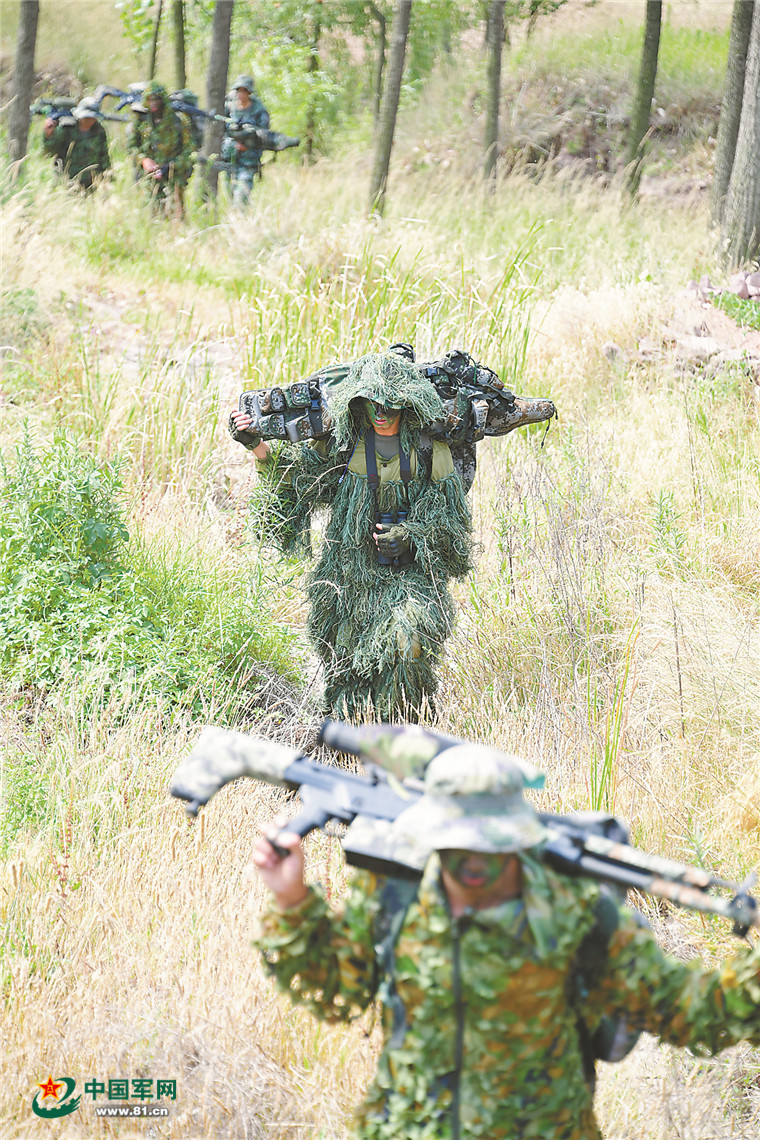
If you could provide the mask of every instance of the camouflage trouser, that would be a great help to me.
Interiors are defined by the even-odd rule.
[[[152,211],[157,214],[162,214],[176,217],[180,219],[184,218],[184,184],[175,179],[156,180],[142,179],[150,198]]]
[[[256,166],[239,166],[232,169],[229,174],[232,205],[243,208],[247,203],[253,187],[254,179],[259,175],[260,167]]]

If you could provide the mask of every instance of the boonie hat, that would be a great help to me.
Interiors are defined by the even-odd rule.
[[[233,86],[235,90],[242,88],[246,89],[250,94],[254,89],[254,83],[253,79],[250,75],[242,74],[235,79]]]
[[[544,782],[544,775],[519,757],[483,746],[460,744],[447,749],[431,760],[426,770],[423,797],[397,817],[391,829],[391,846],[426,848],[430,852],[448,849],[466,850],[484,853],[509,853],[540,846],[549,836],[535,809],[522,798],[524,788],[540,788]]]

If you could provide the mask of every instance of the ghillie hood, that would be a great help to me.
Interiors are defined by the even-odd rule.
[[[151,97],[160,98],[165,109],[170,107],[168,91],[165,86],[154,80],[150,80],[141,96],[141,104],[147,111],[148,107],[148,102]]]
[[[353,362],[344,378],[333,380],[325,393],[333,423],[333,431],[339,449],[349,449],[370,425],[362,400],[369,399],[388,407],[402,408],[401,442],[406,452],[417,446],[420,432],[424,426],[441,420],[444,415],[443,405],[433,385],[413,363],[393,353],[381,354],[367,354]]]

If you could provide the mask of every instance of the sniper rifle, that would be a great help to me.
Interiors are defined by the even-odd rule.
[[[223,123],[230,138],[237,142],[242,142],[247,149],[264,150],[277,152],[300,145],[300,139],[274,131],[239,122],[233,118],[200,108],[183,93],[169,95],[169,105],[176,112],[187,115],[192,120],[213,121]],[[129,84],[128,91],[102,84],[96,89],[95,98],[101,100],[108,95],[117,99],[116,110],[120,110],[127,106],[137,113],[146,113],[142,101],[147,84],[143,82]],[[232,164],[215,163],[215,168],[225,169]]]
[[[424,793],[422,777],[426,764],[439,753],[463,742],[418,726],[375,725],[358,728],[327,720],[319,731],[320,744],[359,757],[367,770],[366,776],[311,759],[297,749],[268,740],[211,727],[204,730],[190,754],[178,766],[169,785],[172,795],[185,801],[186,811],[193,817],[225,784],[245,776],[298,792],[303,809],[285,828],[301,836],[336,823],[346,828],[341,840],[347,863],[384,875],[410,879],[419,878],[431,851],[423,837],[399,839],[393,828],[394,821]],[[758,877],[753,874],[741,884],[727,880],[702,869],[636,850],[630,844],[627,828],[614,815],[590,812],[565,815],[541,814],[550,837],[541,850],[543,860],[563,874],[593,877],[624,894],[630,888],[690,910],[719,915],[732,921],[734,933],[743,938],[751,927],[760,925],[758,903],[748,892]],[[540,787],[544,779],[532,766],[524,764],[525,786]],[[284,858],[289,852],[275,843],[275,850]]]
[[[75,125],[76,121],[71,113],[78,105],[78,101],[68,97],[61,97],[51,96],[37,99],[30,107],[30,113],[34,115],[43,115],[58,125],[70,126]],[[123,115],[105,113],[101,109],[102,95],[99,99],[96,91],[96,96],[91,100],[94,119],[122,122],[128,121]]]
[[[417,367],[434,386],[443,404],[443,415],[440,421],[423,426],[422,451],[432,458],[432,441],[443,442],[449,447],[454,465],[468,493],[474,481],[476,468],[475,445],[485,437],[505,435],[519,427],[546,422],[557,416],[556,406],[550,399],[518,396],[507,389],[496,373],[461,350],[451,350],[438,360],[418,363]],[[331,389],[345,378],[352,365],[344,363],[326,367],[303,380],[285,386],[242,392],[238,407],[254,421],[245,433],[230,427],[234,439],[249,449],[257,439],[301,442],[326,436],[333,429],[330,409]],[[414,363],[416,354],[409,344],[396,344],[387,349]]]

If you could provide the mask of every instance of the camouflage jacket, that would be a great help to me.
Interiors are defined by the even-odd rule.
[[[407,1014],[404,1040],[393,1038],[389,1006],[382,1006],[384,1045],[373,1082],[357,1118],[356,1135],[367,1140],[475,1140],[600,1140],[590,1089],[584,1078],[577,1023],[579,1013],[592,1031],[605,1014],[624,1013],[627,1022],[674,1044],[715,1052],[743,1039],[760,1044],[760,950],[742,949],[723,970],[707,970],[698,962],[681,963],[661,951],[649,929],[641,927],[623,906],[597,981],[583,998],[571,999],[574,960],[582,939],[594,924],[593,911],[600,889],[593,881],[562,878],[526,855],[524,898],[453,919],[440,883],[438,857],[430,859],[418,896],[408,911],[396,945],[394,982]],[[314,889],[301,906],[283,913],[272,907],[262,918],[257,943],[280,987],[323,1019],[349,1021],[382,993],[383,976],[377,947],[378,879],[360,871],[343,911],[334,912]]]
[[[68,177],[89,186],[95,176],[101,174],[111,166],[109,155],[107,135],[102,125],[97,121],[86,131],[80,130],[78,125],[57,125],[49,138],[43,138],[43,148],[46,153],[53,156],[61,162],[64,171]]]
[[[263,103],[253,94],[249,107],[239,108],[236,103],[226,111],[227,116],[234,120],[235,124],[251,125],[260,129],[268,129],[270,124],[270,116]],[[235,141],[226,132],[222,145],[222,158],[226,161],[231,161],[234,165],[242,167],[258,167],[261,163],[262,150],[249,148],[242,151],[238,150]]]
[[[159,165],[168,167],[168,184],[186,185],[192,175],[194,147],[190,125],[186,116],[176,113],[167,105],[160,119],[155,120],[149,112],[136,117],[130,133],[129,148],[135,153],[135,161],[139,165],[145,157],[151,159]]]

